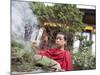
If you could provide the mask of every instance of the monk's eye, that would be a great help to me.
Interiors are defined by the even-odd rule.
[[[57,39],[61,40],[63,40],[59,37],[57,37],[56,40],[59,40]]]

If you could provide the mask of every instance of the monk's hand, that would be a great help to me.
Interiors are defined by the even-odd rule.
[[[32,48],[35,53],[38,53],[39,49],[39,48],[36,41],[35,40],[32,44]]]

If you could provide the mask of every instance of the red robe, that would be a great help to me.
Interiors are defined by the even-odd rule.
[[[61,68],[67,71],[72,70],[72,60],[70,52],[67,50],[63,50],[65,51],[61,50],[60,50],[56,48],[54,49],[53,49],[42,51],[39,52],[40,55],[46,56],[56,61],[60,64]]]

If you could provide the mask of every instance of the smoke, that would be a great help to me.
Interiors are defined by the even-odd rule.
[[[30,3],[28,2],[14,1],[12,1],[12,7],[11,12],[12,10],[12,16],[11,21],[12,19],[11,24],[12,22],[11,29],[11,33],[12,39],[15,39],[19,41],[32,41],[38,31],[39,30],[37,24],[38,26],[38,21],[36,17],[33,13],[30,7]]]

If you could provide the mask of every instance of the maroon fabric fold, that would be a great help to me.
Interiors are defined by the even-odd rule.
[[[60,64],[61,68],[67,71],[72,70],[73,69],[72,64],[72,60],[70,52],[67,50],[60,50],[56,48],[54,49],[47,50],[43,51],[40,51],[38,54],[49,57],[50,58],[56,61]]]

